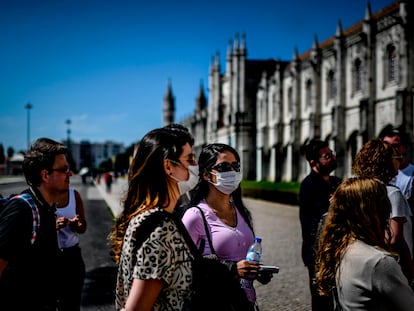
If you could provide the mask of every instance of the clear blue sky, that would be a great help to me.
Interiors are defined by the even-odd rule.
[[[254,1],[232,0],[187,1],[157,0],[146,1],[84,0],[0,0],[0,141],[6,149],[11,146],[16,152],[27,148],[27,111],[24,107],[29,102],[34,106],[30,111],[30,139],[47,136],[57,140],[67,139],[67,120],[71,119],[71,138],[76,141],[102,142],[108,140],[122,142],[127,146],[138,140],[149,130],[162,125],[162,102],[170,78],[176,101],[176,118],[179,120],[193,113],[200,81],[202,79],[206,90],[208,83],[208,74],[212,56],[218,51],[224,63],[228,42],[237,33],[246,33],[248,59],[276,59],[291,60],[295,47],[301,53],[311,48],[314,36],[321,42],[334,35],[340,19],[344,30],[364,18],[367,1],[363,0],[340,1],[324,0],[258,0]],[[393,2],[393,0],[371,0],[371,9],[375,12]]]

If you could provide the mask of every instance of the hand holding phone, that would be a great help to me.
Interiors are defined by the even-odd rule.
[[[274,273],[278,273],[279,271],[279,267],[277,266],[272,266],[264,265],[260,265],[258,271],[261,272]]]

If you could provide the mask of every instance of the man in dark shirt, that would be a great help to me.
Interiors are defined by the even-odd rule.
[[[22,166],[26,181],[29,186],[24,192],[30,194],[37,207],[39,214],[38,228],[35,230],[31,206],[22,199],[12,199],[6,205],[0,215],[0,310],[34,310],[39,311],[56,310],[56,291],[59,287],[57,275],[64,276],[65,269],[61,267],[59,272],[56,263],[56,258],[60,251],[58,247],[55,215],[56,205],[63,192],[68,191],[69,185],[69,178],[72,174],[65,156],[67,150],[65,146],[48,138],[41,138],[35,142],[25,156]],[[36,233],[36,238],[32,245],[33,229]]]
[[[336,169],[337,165],[335,153],[329,147],[327,142],[319,140],[313,140],[306,146],[305,155],[307,160],[311,168],[311,172],[302,182],[299,195],[299,213],[302,231],[302,258],[305,266],[308,268],[312,301],[312,310],[324,311],[325,310],[334,310],[333,302],[331,298],[323,297],[319,295],[312,283],[315,267],[315,250],[317,242],[316,238],[318,231],[319,225],[323,215],[327,212],[329,205],[329,201],[331,196],[341,181],[340,177],[330,176],[330,173]]]

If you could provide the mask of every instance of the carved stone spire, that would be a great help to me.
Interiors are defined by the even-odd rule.
[[[173,95],[170,78],[168,81],[166,93],[164,97],[163,108],[163,126],[165,126],[169,124],[174,123],[175,115],[175,99]]]
[[[204,91],[203,82],[204,81],[200,80],[199,92],[197,97],[196,100],[196,111],[198,112],[204,110],[207,106],[207,100]]]

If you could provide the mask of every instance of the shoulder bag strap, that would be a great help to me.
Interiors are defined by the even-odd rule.
[[[199,206],[194,206],[200,211],[202,218],[203,222],[206,236],[208,241],[209,246],[212,254],[216,255],[216,253],[212,243],[210,232],[207,221],[205,215],[203,211]]]

